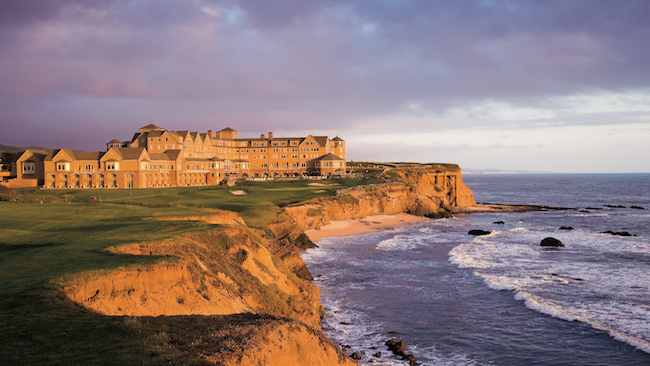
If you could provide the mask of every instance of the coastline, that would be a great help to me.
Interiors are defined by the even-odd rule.
[[[430,219],[426,217],[403,213],[393,215],[377,215],[367,216],[361,219],[333,220],[318,229],[305,230],[304,233],[309,237],[312,242],[316,243],[324,238],[333,237],[349,236],[394,229],[425,221]],[[458,207],[455,212],[464,214],[494,212],[508,212],[539,211],[547,209],[566,209],[564,208],[547,207],[531,205],[513,205],[491,204],[475,204],[477,205]]]
[[[416,224],[430,219],[423,217],[402,213],[395,215],[378,215],[368,216],[362,219],[352,219],[331,221],[329,224],[323,226],[319,229],[306,230],[305,234],[315,243],[325,238],[332,237],[359,235],[372,232],[378,232],[388,230],[392,230],[401,227]]]

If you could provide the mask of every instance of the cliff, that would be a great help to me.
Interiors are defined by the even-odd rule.
[[[402,170],[395,169],[387,173],[394,181],[384,184],[355,187],[341,192],[335,197],[322,198],[288,206],[284,208],[292,217],[301,230],[316,229],[333,220],[357,219],[375,215],[391,215],[406,213],[419,216],[438,217],[445,216],[461,208],[476,205],[470,189],[463,184],[460,169],[456,171],[431,171],[424,169]],[[280,225],[271,227],[278,236],[293,236]]]
[[[436,171],[418,169],[413,171],[394,170],[387,173],[393,180],[385,184],[357,187],[338,192],[337,196],[321,198],[285,207],[271,219],[254,221],[255,228],[248,227],[239,215],[233,212],[217,210],[201,215],[180,218],[166,217],[157,220],[200,220],[217,225],[209,231],[189,234],[162,242],[129,244],[109,249],[118,254],[158,256],[166,262],[136,268],[124,268],[101,274],[90,274],[65,286],[63,292],[68,299],[98,313],[111,316],[159,317],[184,315],[189,316],[203,315],[209,317],[201,321],[207,324],[217,315],[228,317],[225,324],[211,333],[228,345],[216,347],[204,336],[189,342],[194,333],[182,335],[184,342],[179,342],[170,330],[164,333],[168,347],[218,365],[305,365],[322,366],[354,364],[320,332],[323,309],[318,299],[319,289],[309,281],[312,277],[299,255],[300,250],[314,245],[302,231],[317,228],[332,220],[357,219],[372,215],[405,213],[435,217],[475,204],[471,191],[463,185],[460,170]],[[269,318],[249,326],[245,332],[237,329],[246,319],[237,317],[245,314],[268,314]]]

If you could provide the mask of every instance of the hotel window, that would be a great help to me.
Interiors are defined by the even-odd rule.
[[[68,171],[70,167],[69,163],[57,163],[57,171]]]
[[[274,152],[278,152],[278,150],[279,149],[275,148],[271,150]]]
[[[312,148],[311,151],[317,152],[320,150],[317,148]]]
[[[294,152],[298,152],[298,148],[292,148],[291,151]]]
[[[267,168],[268,166],[268,164],[266,163],[262,163],[261,166],[263,168]]]
[[[260,149],[260,152],[266,152],[266,149]]]
[[[266,156],[265,155],[261,155],[260,159],[261,158],[262,159],[266,159]]]
[[[293,146],[297,146],[297,142],[296,141],[292,141],[291,144]]]
[[[298,157],[298,155],[292,155],[293,160],[294,159],[297,159]]]
[[[302,154],[301,157],[304,158],[308,158],[308,155],[306,154]]]
[[[281,155],[282,160],[283,159],[287,159],[288,157],[288,155]]]
[[[278,143],[277,142],[273,142],[273,146],[278,146]]]
[[[107,162],[106,165],[106,170],[118,170],[119,168],[119,163],[117,162]]]
[[[24,162],[23,165],[23,173],[32,174],[35,172],[35,163],[33,162]]]
[[[88,172],[89,171],[93,170],[93,166],[90,164],[88,165],[86,165],[85,168]]]
[[[301,167],[304,167],[302,168],[307,167],[307,164],[305,163],[301,163]]]
[[[273,160],[274,159],[277,159],[279,157],[277,156],[279,155],[276,154],[272,155]]]

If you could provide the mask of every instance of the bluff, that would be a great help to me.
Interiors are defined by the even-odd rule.
[[[312,277],[299,255],[299,251],[314,245],[302,231],[316,229],[332,220],[357,219],[372,215],[405,213],[432,217],[445,216],[461,208],[475,204],[471,190],[463,184],[460,169],[396,169],[385,172],[389,182],[367,186],[359,186],[339,191],[336,196],[320,198],[284,207],[272,220],[251,225],[233,212],[214,210],[192,217],[177,218],[167,217],[158,220],[199,220],[218,225],[209,231],[194,233],[156,243],[134,243],[109,249],[115,253],[134,255],[150,255],[167,258],[164,262],[136,268],[125,268],[103,273],[92,273],[82,278],[66,284],[62,292],[66,298],[98,313],[111,316],[158,317],[173,316],[223,316],[232,321],[211,334],[218,334],[228,346],[215,346],[204,339],[191,342],[179,342],[171,332],[166,333],[168,346],[218,365],[279,365],[292,364],[322,366],[355,364],[322,335],[320,327],[323,309],[318,299],[319,289],[309,281]],[[265,314],[264,322],[247,328],[244,338],[235,334],[241,321],[237,314]],[[192,350],[178,344],[194,344]]]
[[[337,196],[317,199],[288,206],[284,208],[293,218],[293,227],[287,224],[270,226],[276,235],[282,237],[296,237],[299,233],[295,226],[302,230],[317,229],[333,220],[358,219],[374,215],[393,215],[403,213],[436,218],[446,216],[463,207],[472,206],[476,204],[471,190],[463,183],[460,169],[454,170],[406,169],[393,169],[384,174],[392,179],[388,183],[366,186],[354,187],[338,192]]]

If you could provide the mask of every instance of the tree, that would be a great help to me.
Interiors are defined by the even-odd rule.
[[[10,164],[17,154],[16,153],[8,152],[4,151],[6,152],[2,152],[2,154],[0,157],[0,162],[3,164]]]

